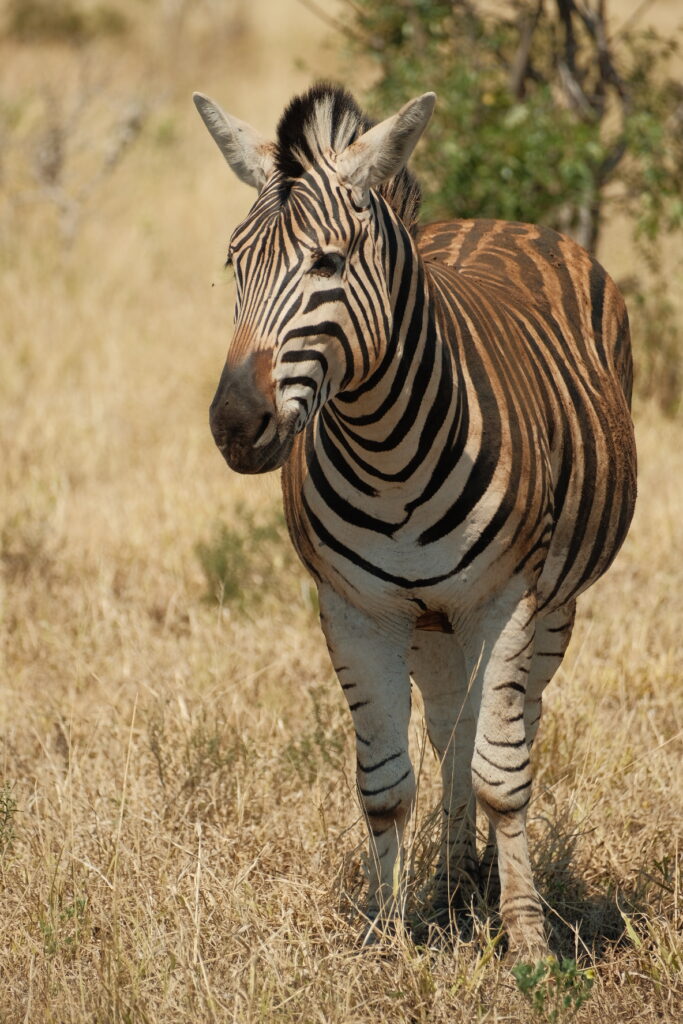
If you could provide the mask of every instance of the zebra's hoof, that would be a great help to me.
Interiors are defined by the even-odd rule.
[[[547,941],[536,938],[527,942],[523,942],[516,944],[509,942],[507,951],[504,958],[505,965],[511,968],[520,964],[530,964],[535,965],[544,960],[550,958],[554,959],[554,955],[550,952]]]
[[[397,937],[406,932],[405,923],[395,915],[385,916],[376,908],[369,907],[364,910],[363,915],[364,926],[360,936],[360,949],[376,949],[394,943]]]

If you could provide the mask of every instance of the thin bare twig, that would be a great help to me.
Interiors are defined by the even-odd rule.
[[[657,0],[641,0],[641,2],[622,23],[608,38],[610,42],[619,38],[635,24]]]
[[[345,36],[358,42],[363,42],[362,37],[347,24],[336,18],[324,10],[311,0],[299,0],[299,3],[318,17],[322,21],[336,31],[340,32]],[[357,15],[360,13],[354,5],[349,4]]]
[[[531,10],[525,9],[522,13],[519,20],[520,32],[520,40],[517,51],[513,60],[510,75],[510,90],[513,96],[519,100],[523,99],[526,93],[526,83],[531,71],[531,54],[533,38],[542,13],[544,0],[537,0],[535,7]]]

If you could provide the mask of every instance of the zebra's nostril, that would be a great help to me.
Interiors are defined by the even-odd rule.
[[[267,444],[272,440],[276,433],[275,418],[272,413],[266,412],[262,417],[255,437],[253,443],[254,448],[262,447]]]
[[[264,434],[271,422],[272,418],[272,413],[265,413],[262,417],[256,437],[256,441]]]

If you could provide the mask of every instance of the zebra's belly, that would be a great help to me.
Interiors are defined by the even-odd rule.
[[[539,607],[545,614],[562,607],[577,597],[605,573],[618,553],[631,520],[635,501],[635,487],[617,495],[596,495],[592,503],[590,514],[582,518],[575,513],[569,514],[557,525],[536,586]]]

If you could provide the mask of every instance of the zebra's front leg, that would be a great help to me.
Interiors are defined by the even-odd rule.
[[[408,728],[410,716],[410,680],[406,660],[411,628],[409,621],[379,622],[349,604],[330,587],[324,584],[319,590],[321,622],[333,664],[352,713],[356,736],[358,792],[369,830],[369,876],[368,915],[386,921],[395,915],[399,902],[397,883],[401,876],[402,838],[415,796],[415,780],[408,749]]]
[[[526,815],[531,793],[532,777],[525,725],[525,707],[529,670],[534,650],[535,628],[535,597],[527,593],[520,599],[500,599],[486,615],[477,639],[483,654],[480,660],[482,695],[472,766],[473,783],[478,801],[493,827],[497,847],[501,894],[500,901],[501,915],[508,934],[511,953],[538,958],[548,951],[541,903],[533,882],[526,835]]]
[[[470,694],[463,653],[456,636],[444,633],[419,630],[415,632],[410,657],[411,672],[423,696],[428,735],[440,761],[442,784],[442,840],[431,909],[437,916],[446,918],[449,907],[457,903],[466,904],[477,886],[478,876],[475,836],[476,812],[471,774],[476,718],[476,694]]]

